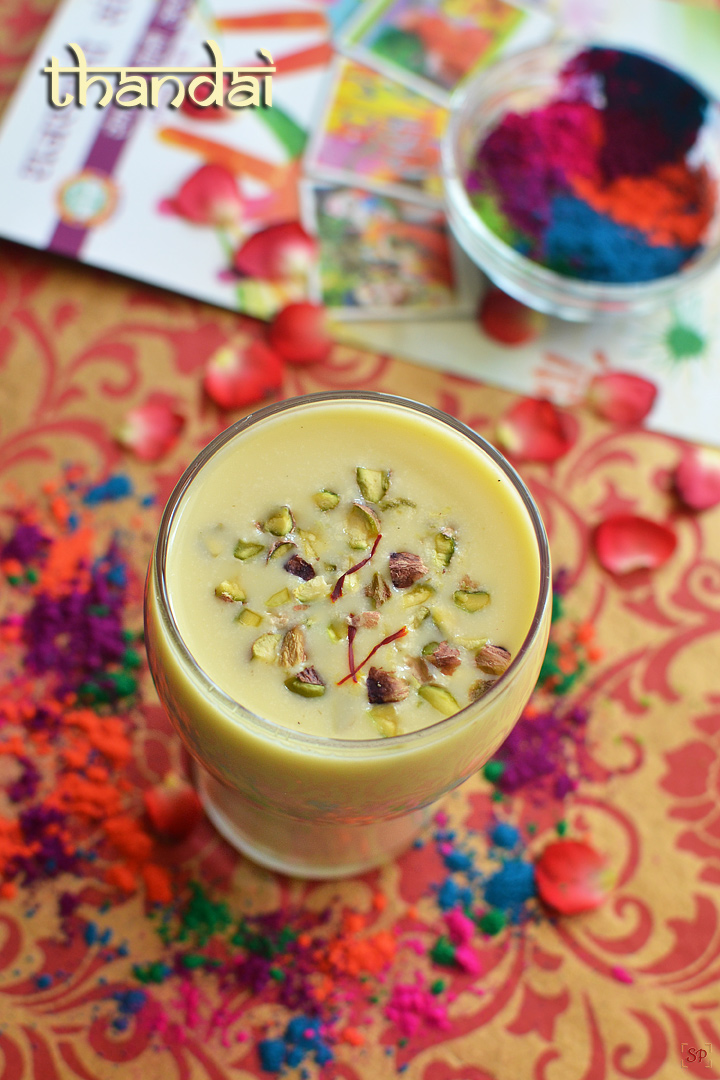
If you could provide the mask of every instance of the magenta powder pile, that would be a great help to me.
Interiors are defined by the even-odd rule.
[[[562,275],[589,281],[619,284],[647,282],[676,273],[703,248],[716,205],[716,184],[703,164],[690,164],[708,111],[709,99],[686,79],[658,63],[631,52],[592,47],[575,56],[560,72],[557,94],[543,106],[524,113],[508,112],[480,145],[465,182],[472,205],[488,227],[521,254]]]

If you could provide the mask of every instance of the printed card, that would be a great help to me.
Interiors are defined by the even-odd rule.
[[[418,92],[427,94],[441,105],[447,105],[452,92],[468,75],[508,52],[535,45],[548,38],[554,24],[549,16],[538,11],[525,11],[503,0],[373,0],[361,9],[341,36],[339,44],[342,51]]]
[[[366,187],[400,197],[422,197],[433,203],[440,203],[442,192],[440,177],[440,140],[447,116],[446,110],[372,69],[350,60],[339,59],[334,65],[321,119],[314,131],[305,159],[305,172],[319,178]]]
[[[334,317],[343,319],[401,318],[447,316],[470,313],[473,305],[473,273],[466,274],[466,262],[452,240],[443,212],[438,208],[352,187],[306,183],[303,189],[303,209],[306,228],[318,236],[319,258],[314,290],[317,301],[332,309]]]

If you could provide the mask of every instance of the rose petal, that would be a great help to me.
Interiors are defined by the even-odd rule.
[[[175,841],[186,839],[204,815],[202,805],[196,791],[188,781],[174,773],[169,773],[162,782],[147,790],[143,794],[145,809],[154,832],[164,839]]]
[[[482,298],[478,314],[478,323],[487,336],[504,345],[514,346],[531,342],[541,335],[547,322],[547,317],[522,303],[494,286],[490,286]]]
[[[523,399],[515,404],[497,424],[496,439],[506,451],[519,460],[545,462],[554,462],[567,453],[575,441],[576,433],[572,418],[558,410],[550,401],[543,399]]]
[[[300,365],[320,362],[327,357],[334,343],[327,331],[327,317],[324,307],[307,302],[299,302],[287,305],[274,319],[268,334],[270,344],[288,363]]]
[[[678,496],[688,508],[698,511],[708,509],[720,503],[720,452],[711,448],[689,447],[673,475],[675,490]]]
[[[561,840],[547,845],[535,864],[535,877],[538,893],[545,904],[562,914],[571,915],[595,909],[606,899],[610,886],[604,858],[587,842],[572,840]]]
[[[213,401],[222,408],[226,410],[244,408],[280,391],[282,386],[283,370],[282,361],[268,345],[258,339],[246,345],[226,345],[217,350],[208,363],[203,379],[204,390]]]
[[[640,569],[653,569],[665,563],[674,552],[677,542],[675,534],[669,526],[637,516],[626,514],[617,514],[603,521],[595,530],[594,543],[596,554],[601,565],[611,573],[621,575]]]
[[[197,120],[216,121],[222,121],[232,118],[236,113],[225,105],[214,104],[207,106],[197,104],[198,101],[204,101],[214,92],[214,87],[209,83],[202,83],[193,90],[195,101],[187,93],[180,106],[180,111]],[[223,100],[231,86],[230,76],[226,74],[223,78]]]
[[[133,451],[138,458],[145,461],[156,461],[169,452],[176,442],[185,424],[185,417],[175,410],[169,402],[150,398],[145,404],[129,411],[123,424],[116,437],[120,444]]]
[[[612,372],[595,376],[590,383],[587,396],[588,403],[598,415],[614,423],[625,424],[639,423],[649,414],[657,395],[657,387],[650,381],[638,375],[621,372]]]
[[[235,269],[246,276],[271,281],[298,278],[306,278],[316,257],[316,243],[302,228],[298,222],[288,222],[271,226],[252,235],[236,252],[234,258]]]
[[[195,224],[217,227],[226,227],[237,223],[243,216],[243,202],[234,175],[224,167],[216,164],[208,164],[201,167],[187,179],[175,196],[164,204],[178,215]]]

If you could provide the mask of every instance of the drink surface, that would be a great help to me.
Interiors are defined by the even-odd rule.
[[[238,434],[203,467],[182,500],[169,540],[167,582],[173,616],[191,655],[216,685],[256,715],[296,731],[340,739],[368,739],[407,733],[436,723],[484,694],[523,645],[537,607],[540,577],[537,541],[529,515],[510,479],[474,443],[432,418],[389,404],[370,402],[322,402],[284,412]]]

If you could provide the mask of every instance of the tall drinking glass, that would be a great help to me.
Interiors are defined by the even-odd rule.
[[[445,794],[465,781],[491,757],[516,723],[535,685],[548,639],[551,604],[550,560],[546,535],[537,507],[520,478],[498,451],[465,425],[428,405],[388,395],[340,391],[292,399],[255,412],[219,435],[202,451],[180,479],[164,511],[147,578],[145,611],[146,641],[151,670],[161,702],[195,762],[199,792],[209,818],[229,842],[259,864],[292,875],[327,878],[356,874],[390,859],[411,843]],[[537,592],[529,600],[528,631],[507,670],[481,698],[420,729],[383,738],[352,739],[320,736],[275,723],[227,694],[197,661],[182,634],[177,620],[177,575],[167,574],[188,500],[199,498],[217,466],[231,455],[240,491],[244,476],[266,468],[247,436],[271,424],[274,441],[282,439],[284,423],[305,416],[310,439],[319,409],[348,431],[358,409],[379,411],[385,431],[410,423],[416,450],[428,439],[436,456],[452,443],[508,488],[514,504],[513,526],[527,534]],[[274,476],[272,471],[262,478],[270,503],[274,494]],[[330,458],[342,452],[342,445],[321,448]],[[287,710],[293,710],[293,694],[288,694]]]

